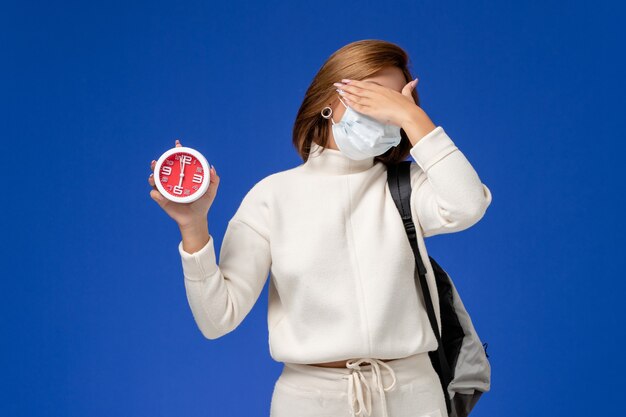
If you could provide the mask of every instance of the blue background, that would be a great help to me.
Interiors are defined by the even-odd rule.
[[[335,50],[355,40],[371,38],[393,41],[407,50],[425,112],[451,136],[492,191],[494,199],[484,218],[469,230],[427,239],[429,251],[450,273],[490,354],[493,387],[479,402],[472,416],[608,415],[616,409],[624,370],[622,308],[624,259],[623,113],[624,109],[623,11],[608,3],[538,1],[518,2],[367,1],[317,2],[31,2],[4,2],[0,19],[0,121],[5,179],[1,217],[3,237],[0,321],[2,336],[0,414],[8,416],[268,416],[273,385],[283,365],[269,358],[266,327],[267,283],[253,311],[235,331],[214,342],[204,339],[194,323],[184,292],[176,225],[149,196],[149,162],[174,145],[175,138],[205,154],[222,179],[208,220],[219,251],[225,227],[245,193],[262,177],[302,163],[291,144],[291,128],[305,91],[320,66]]]

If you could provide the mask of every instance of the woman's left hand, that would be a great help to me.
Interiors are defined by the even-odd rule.
[[[378,120],[382,123],[387,123],[402,127],[409,122],[414,122],[418,119],[424,119],[424,117],[430,121],[423,110],[416,104],[411,93],[416,86],[418,81],[416,77],[416,79],[406,84],[400,92],[394,90],[377,84],[364,81],[343,79],[341,83],[334,84],[348,105],[357,111],[372,117]]]

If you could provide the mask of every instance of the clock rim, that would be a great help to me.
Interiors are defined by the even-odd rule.
[[[210,173],[209,164],[206,158],[196,149],[184,146],[174,147],[166,151],[160,156],[155,165],[154,172],[159,173],[162,165],[165,160],[172,155],[178,153],[188,153],[193,155],[201,163],[204,173],[208,173],[208,175],[204,175],[204,179],[198,191],[190,196],[180,197],[170,195],[161,183],[159,174],[154,176],[156,187],[164,197],[171,201],[179,203],[190,203],[200,198],[208,189],[210,181]]]

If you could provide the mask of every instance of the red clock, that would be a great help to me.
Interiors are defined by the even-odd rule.
[[[194,201],[201,197],[208,189],[210,180],[210,172],[209,165],[205,157],[198,151],[188,147],[179,146],[171,149],[162,154],[157,161],[154,169],[155,177],[155,184],[157,188],[164,197],[174,202],[183,203],[189,203]]]

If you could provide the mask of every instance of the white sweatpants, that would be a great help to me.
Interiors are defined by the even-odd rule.
[[[373,358],[360,358],[349,360],[346,368],[332,368],[304,364],[284,363],[282,372],[276,382],[271,400],[270,417],[350,417],[354,416],[387,417],[448,417],[446,408],[444,395],[438,376],[431,363],[428,354],[424,352],[415,355],[386,362]]]

